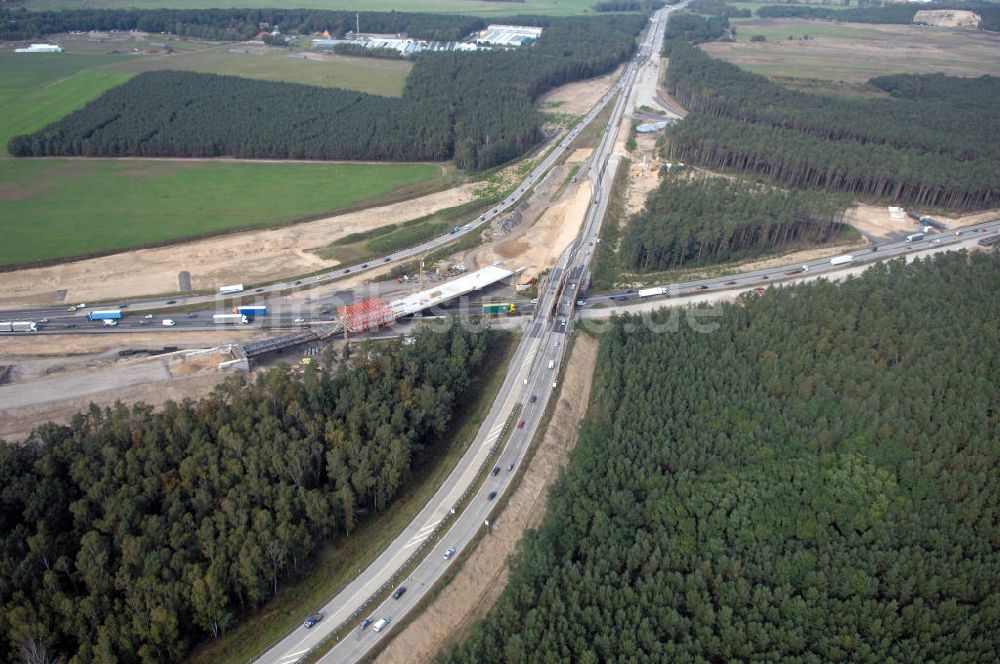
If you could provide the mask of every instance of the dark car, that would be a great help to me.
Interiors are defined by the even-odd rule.
[[[263,291],[263,288],[258,288],[253,291],[258,293]]]
[[[490,502],[491,501],[496,498],[497,492],[493,491],[488,494],[487,498]]]
[[[165,303],[169,305],[177,303],[176,302],[176,300],[169,300]]]
[[[729,281],[724,284],[728,286],[735,285],[736,285],[737,282],[735,281]]]
[[[401,598],[406,591],[407,590],[405,586],[400,586],[397,590],[393,592],[392,597],[397,600]]]
[[[120,310],[121,309],[124,309],[128,307],[127,303],[123,303],[119,305]]]
[[[517,428],[519,429],[523,429],[525,425],[525,422],[526,421],[522,420],[518,423]]]
[[[318,613],[310,616],[305,620],[303,624],[305,628],[310,628],[319,622],[322,618],[322,614]]]
[[[365,268],[369,267],[368,266],[368,264],[364,264],[360,267]]]
[[[350,269],[348,268],[343,271],[344,274],[350,273]]]
[[[198,316],[198,314],[196,313],[189,313],[186,317],[190,319],[199,317]]]
[[[148,320],[140,320],[139,323],[139,325],[150,325],[152,321]]]
[[[373,620],[370,618],[365,618],[360,624],[360,629],[363,630],[365,629],[372,624]]]
[[[698,286],[698,290],[706,290],[710,287],[707,285],[703,285],[705,284]]]
[[[386,257],[384,260],[384,262],[389,262],[391,261],[391,257]]]
[[[300,285],[301,283],[301,281],[295,281],[293,285]]]
[[[638,291],[635,289],[628,289],[626,292],[630,294],[635,293]]]
[[[496,476],[500,471],[500,467],[498,466],[492,470],[491,475]]]
[[[64,325],[65,328],[74,328],[78,326],[74,323],[69,323]]]
[[[537,395],[533,395],[535,394],[531,395],[530,400],[531,403],[535,403],[537,400]]]

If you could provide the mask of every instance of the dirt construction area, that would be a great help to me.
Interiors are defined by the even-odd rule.
[[[139,401],[157,405],[169,399],[178,400],[201,397],[230,373],[218,370],[218,364],[232,358],[225,345],[231,342],[249,338],[217,333],[157,334],[87,335],[45,338],[46,343],[40,343],[40,337],[4,337],[0,343],[0,439],[15,440],[24,437],[35,427],[47,421],[65,422],[92,402],[100,406],[110,406],[119,400],[127,404]],[[164,353],[154,356],[143,354],[121,357],[120,351],[148,351]],[[214,352],[198,353],[198,350],[214,348]]]
[[[584,116],[590,109],[612,85],[622,71],[622,67],[618,67],[613,73],[598,77],[561,86],[543,95],[539,101],[539,107],[544,110],[550,110],[560,113]]]
[[[765,76],[807,78],[863,83],[875,76],[899,73],[928,73],[939,72],[955,76],[1000,75],[1000,35],[976,30],[897,25],[846,24],[798,19],[761,19],[739,22],[740,37],[760,34],[766,36],[766,42],[719,42],[701,45],[709,54]]]
[[[131,251],[62,265],[8,272],[0,280],[0,307],[42,306],[62,303],[56,293],[65,289],[65,301],[85,301],[135,297],[178,292],[180,271],[190,271],[192,289],[213,290],[222,283],[259,283],[337,266],[337,261],[321,259],[310,251],[347,235],[395,223],[400,223],[473,200],[473,184],[458,187],[409,200],[271,230],[245,232],[157,248]]]
[[[396,635],[376,660],[382,664],[409,664],[431,662],[442,649],[461,642],[474,622],[486,615],[504,588],[508,574],[506,561],[514,552],[526,528],[536,528],[542,523],[548,491],[566,460],[567,454],[576,445],[579,422],[586,414],[598,349],[597,341],[586,335],[579,335],[575,342],[557,404],[543,438],[503,511],[495,520],[491,531],[461,563],[461,568],[439,595],[434,603]]]

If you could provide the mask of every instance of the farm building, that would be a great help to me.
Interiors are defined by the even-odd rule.
[[[26,48],[19,48],[15,49],[15,53],[59,53],[63,50],[59,45],[45,44],[33,44]]]

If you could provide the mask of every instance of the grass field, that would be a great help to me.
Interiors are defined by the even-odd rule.
[[[840,10],[852,8],[857,8],[858,4],[857,0],[851,0],[850,5],[839,4],[839,0],[837,4],[825,4],[804,2],[798,3],[781,3],[780,6],[786,6],[786,4],[792,4],[798,6],[808,6],[820,8],[824,10]],[[726,2],[731,6],[742,9],[750,9],[756,17],[756,11],[761,7],[771,5],[777,5],[780,3],[774,2],[768,2]]]
[[[264,164],[229,162],[126,160],[13,160],[0,160],[0,233],[5,239],[0,245],[0,267],[113,251],[243,228],[274,226],[321,215],[416,182],[426,182],[441,176],[439,167],[429,164]]]
[[[492,2],[480,0],[385,0],[213,0],[207,4],[204,0],[145,0],[140,3],[135,0],[88,0],[85,6],[89,9],[116,8],[129,8],[141,5],[144,9],[165,7],[194,9],[207,7],[226,8],[299,8],[337,10],[398,11],[447,13],[481,15],[499,15],[532,14],[565,15],[586,13],[597,0],[526,0],[522,2]],[[23,6],[33,11],[72,9],[81,8],[80,0],[28,0]]]
[[[745,69],[774,78],[800,78],[863,84],[875,76],[897,73],[942,73],[954,76],[1000,75],[1000,35],[979,31],[907,26],[819,22],[800,19],[752,19],[738,24],[738,43],[704,43],[700,47],[711,55],[731,62]],[[768,40],[759,44],[745,41],[755,34],[764,34]],[[808,34],[809,40],[798,38]]]
[[[1,53],[0,58],[0,156],[6,156],[6,143],[11,136],[35,131],[77,109],[99,96],[108,89],[128,79],[128,75],[95,71],[94,68],[122,62],[129,56],[98,54],[26,54]]]
[[[170,69],[241,76],[251,78],[357,90],[385,96],[401,96],[412,65],[407,61],[314,54],[290,56],[288,50],[266,48],[252,49],[246,53],[233,53],[228,50],[234,46],[229,44],[203,50],[136,58],[106,67],[111,71],[133,74],[149,71]]]

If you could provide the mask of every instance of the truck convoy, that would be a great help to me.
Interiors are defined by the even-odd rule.
[[[244,289],[243,284],[234,284],[236,285],[223,286],[219,288],[219,294],[223,295],[228,294],[241,293]]]
[[[217,314],[213,316],[213,322],[217,324],[247,324],[251,321],[248,316],[243,314],[233,313],[235,314]]]
[[[0,332],[14,332],[29,333],[38,331],[37,324],[32,321],[14,321],[10,322],[0,322]]]
[[[109,310],[95,310],[88,313],[87,317],[90,321],[107,320],[116,321],[123,318],[123,313],[121,309],[113,309]]]

